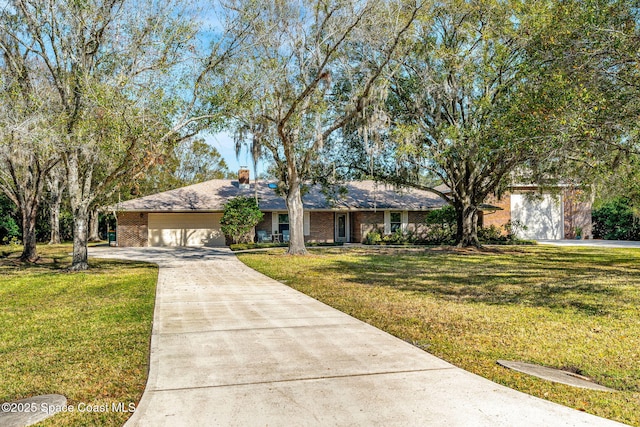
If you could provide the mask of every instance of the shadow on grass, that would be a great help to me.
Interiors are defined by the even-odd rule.
[[[140,261],[134,261],[111,259],[104,259],[89,258],[89,269],[82,271],[73,271],[69,270],[72,261],[71,256],[67,255],[41,256],[36,262],[30,262],[20,261],[14,253],[13,256],[0,258],[0,274],[26,274],[38,276],[52,274],[91,274],[104,273],[110,270],[125,268],[132,270],[144,268],[148,268],[151,264]]]
[[[346,281],[371,286],[382,286],[459,302],[547,307],[551,309],[571,309],[587,315],[615,315],[615,310],[622,305],[638,305],[640,292],[624,292],[619,286],[635,286],[640,289],[640,270],[637,266],[640,256],[630,257],[625,254],[613,252],[604,253],[593,251],[563,251],[558,253],[548,249],[538,249],[534,251],[503,250],[455,252],[438,249],[411,253],[399,251],[396,255],[364,252],[356,257],[339,258],[321,268],[321,273],[344,275]]]

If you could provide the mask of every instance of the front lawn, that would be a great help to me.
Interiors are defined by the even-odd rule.
[[[148,264],[108,260],[90,260],[91,270],[79,273],[68,273],[63,270],[71,264],[71,245],[38,247],[42,259],[38,264],[28,265],[18,262],[19,248],[1,247],[0,258],[0,403],[38,395],[54,393],[65,395],[74,412],[57,414],[39,426],[121,426],[131,414],[120,410],[138,402],[146,383],[157,271],[156,267]],[[94,407],[97,412],[88,412]]]
[[[640,427],[640,249],[562,248],[541,246],[537,247],[494,247],[484,251],[439,248],[421,249],[364,248],[312,250],[310,256],[294,257],[284,255],[281,250],[238,255],[246,264],[319,300],[401,338],[462,368],[518,390],[587,412]],[[571,370],[618,391],[614,393],[586,390],[542,380],[497,366],[497,359],[522,361]]]

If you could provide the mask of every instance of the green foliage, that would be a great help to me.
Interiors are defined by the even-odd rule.
[[[364,244],[369,245],[455,245],[457,224],[455,208],[448,205],[442,208],[429,211],[426,215],[423,224],[417,224],[416,229],[404,230],[398,230],[390,234],[385,234],[384,229],[376,228],[370,231],[365,237]],[[488,227],[479,227],[478,232],[478,241],[483,244],[531,244],[532,242],[516,238],[517,230],[525,227],[518,222],[513,223],[509,221],[502,228],[492,225]]]
[[[371,231],[365,236],[365,240],[363,244],[372,245],[380,244],[382,241],[383,231],[382,233],[379,229],[375,229]]]
[[[634,212],[630,200],[624,197],[620,197],[604,204],[600,207],[594,210],[592,214],[593,224],[593,235],[596,239],[619,240],[640,240],[640,223]]]
[[[395,245],[400,245],[413,244],[417,242],[417,238],[416,234],[412,231],[403,231],[402,229],[398,229],[393,232],[387,235],[383,236],[382,240],[384,244]]]
[[[502,232],[500,228],[494,225],[487,227],[480,227],[478,230],[478,237],[479,241],[483,242],[487,242],[496,241],[506,240],[506,236]]]
[[[577,238],[581,238],[583,230],[582,227],[575,227],[574,231]]]
[[[425,244],[438,245],[451,245],[455,244],[455,235],[456,227],[450,227],[447,225],[438,224],[434,224],[427,227],[425,231],[422,234],[422,239]]]
[[[457,216],[454,206],[448,205],[442,208],[430,211],[425,217],[425,230],[422,234],[422,237],[425,242],[431,244],[445,244],[447,245],[455,243],[457,224]]]
[[[638,52],[640,40],[637,2],[622,0],[570,0],[552,3],[551,19],[541,21],[542,29],[529,46],[529,56],[544,60],[544,65],[539,67],[541,86],[536,97],[549,97],[548,108],[534,112],[545,121],[547,129],[557,132],[557,140],[552,146],[559,144],[563,147],[564,156],[549,156],[547,171],[541,171],[544,176],[576,176],[582,184],[594,183],[598,191],[607,197],[638,194],[637,156],[638,148],[639,79]]]
[[[436,225],[436,224],[445,226],[454,227],[456,224],[456,212],[454,207],[450,205],[447,205],[439,209],[432,210],[427,213],[425,217],[425,224],[430,225]]]
[[[15,207],[9,199],[3,195],[0,195],[0,241],[2,244],[17,243],[21,235],[21,231],[19,226]]]
[[[71,212],[67,210],[63,210],[60,214],[60,235],[61,241],[69,241],[73,240],[73,216]]]
[[[214,179],[230,178],[231,174],[226,163],[217,149],[202,140],[194,140],[190,139],[177,144],[164,154],[161,162],[153,165],[146,174],[133,183],[132,187],[127,189],[122,195],[124,199],[143,196],[186,186]]]
[[[340,2],[310,1],[256,2],[252,0],[237,0],[225,3],[224,8],[243,24],[231,27],[249,48],[232,59],[226,68],[225,85],[229,95],[229,118],[234,131],[237,153],[243,147],[248,147],[254,161],[265,156],[275,164],[272,170],[279,184],[279,189],[286,197],[291,220],[289,254],[305,254],[302,214],[301,189],[305,182],[319,180],[331,175],[332,165],[328,157],[341,137],[334,137],[349,121],[363,112],[371,98],[380,97],[383,77],[397,51],[402,51],[403,42],[418,11],[416,4],[389,2],[368,2],[352,1]]]
[[[389,234],[385,234],[383,229],[376,228],[368,232],[365,237],[364,244],[369,245],[400,245],[425,244],[425,243],[418,234],[411,230],[403,230],[399,229]]]
[[[508,221],[507,223],[500,227],[493,225],[486,227],[480,227],[478,230],[478,239],[482,244],[505,245],[529,245],[536,244],[536,242],[531,240],[524,240],[517,237],[517,231],[519,230],[526,229],[526,227],[518,221]]]
[[[381,141],[374,149],[365,146],[360,164],[371,164],[372,174],[389,179],[405,176],[407,185],[415,185],[420,174],[437,175],[449,188],[448,199],[456,209],[462,230],[457,230],[456,236],[464,246],[478,244],[475,234],[477,230],[476,209],[491,194],[499,193],[507,187],[515,170],[532,170],[534,162],[554,156],[555,147],[547,143],[555,134],[544,127],[548,121],[537,114],[547,110],[557,100],[537,97],[539,67],[544,61],[528,54],[526,49],[540,30],[541,22],[548,17],[548,4],[540,2],[503,1],[469,2],[448,0],[425,5],[429,12],[422,15],[407,55],[398,66],[401,70],[390,79],[389,95],[384,104],[389,124],[367,136],[371,139],[377,136]],[[432,229],[446,232],[446,226],[435,218]]]
[[[255,199],[251,197],[246,197],[240,196],[228,201],[225,205],[224,212],[221,221],[221,229],[225,235],[231,237],[234,243],[243,242],[251,242],[253,237],[250,233],[254,227],[258,224],[263,217],[263,213],[259,209],[258,205]]]
[[[390,93],[382,107],[389,118],[380,129],[369,128],[368,141],[376,138],[376,144],[362,140],[362,126],[353,125],[351,153],[360,153],[354,165],[368,165],[366,173],[387,180],[414,185],[422,172],[435,173],[451,189],[450,198],[461,217],[483,202],[488,195],[505,190],[512,181],[545,183],[559,179],[576,178],[583,183],[610,178],[612,169],[621,165],[628,167],[619,173],[625,185],[608,187],[638,190],[638,162],[638,125],[640,68],[638,58],[640,27],[636,2],[599,0],[550,2],[494,1],[473,2],[447,0],[425,4],[425,12],[416,28],[412,49],[398,66],[402,70],[390,79]],[[464,229],[459,231],[463,245],[474,230],[466,220]]]

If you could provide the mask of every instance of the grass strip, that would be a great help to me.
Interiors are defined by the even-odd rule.
[[[0,263],[0,402],[6,402],[38,395],[54,393],[65,395],[74,412],[58,414],[38,425],[49,426],[121,426],[131,414],[127,411],[139,401],[146,382],[157,273],[157,267],[143,263],[90,259],[91,270],[85,272],[69,273],[64,269],[70,265],[71,245],[39,246],[40,261],[34,265],[17,262],[20,247],[11,252],[5,247]]]

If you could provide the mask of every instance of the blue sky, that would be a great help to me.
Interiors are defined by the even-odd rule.
[[[245,149],[237,159],[235,152],[235,145],[232,136],[226,132],[222,132],[211,135],[205,135],[204,138],[207,143],[212,146],[215,147],[224,159],[228,167],[231,172],[237,172],[240,167],[248,167],[251,171],[251,177],[254,178],[254,173],[250,154]],[[258,164],[258,174],[266,171],[265,161]]]
[[[206,134],[202,135],[205,141],[210,145],[216,148],[223,158],[228,166],[229,170],[234,173],[238,171],[240,167],[250,167],[252,179],[254,174],[251,157],[244,149],[238,158],[235,152],[235,146],[231,132],[222,131],[214,134]],[[203,29],[200,35],[203,48],[208,45],[213,37],[218,34],[222,26],[221,20],[224,19],[208,0],[199,0],[195,3],[197,11],[197,16]],[[266,168],[263,161],[258,164],[258,173],[262,173]]]

